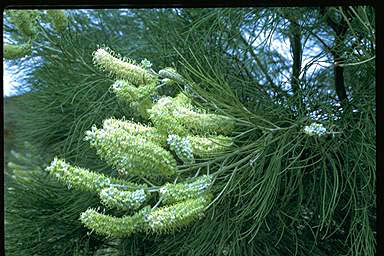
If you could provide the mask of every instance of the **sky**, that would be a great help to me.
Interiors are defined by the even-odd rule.
[[[18,83],[15,81],[13,81],[11,76],[9,72],[7,72],[7,66],[5,62],[3,62],[3,84],[3,97],[6,97],[14,95],[17,93],[17,89]]]
[[[4,63],[3,82],[3,97],[13,96],[17,94],[17,87],[21,84],[16,81],[16,79],[12,79],[11,73],[7,70],[8,67],[5,61]],[[284,40],[282,41],[273,37],[271,41],[271,48],[276,50],[283,56],[287,59],[291,59],[290,52],[290,47],[289,40]],[[310,53],[310,55],[315,55],[322,51],[320,48],[304,49],[304,54]],[[254,42],[254,46],[258,45],[261,42],[265,40],[264,34],[259,34],[259,38]],[[306,58],[306,56],[303,56],[303,60],[302,67],[306,65],[311,58]],[[323,62],[322,64],[327,66],[330,64],[324,63],[327,60],[324,58],[320,58],[317,63],[319,64]],[[307,72],[315,71],[313,70],[318,67],[316,64],[311,66]],[[287,79],[290,77],[288,73],[284,75],[286,75]],[[248,37],[247,33],[245,37]],[[4,41],[7,41],[6,37]],[[289,81],[284,81],[287,82]]]

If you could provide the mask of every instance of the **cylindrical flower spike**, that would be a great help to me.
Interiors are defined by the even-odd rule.
[[[192,100],[183,93],[178,93],[174,99],[173,97],[173,105],[178,108],[179,107],[184,107],[192,109]]]
[[[29,43],[25,43],[27,44],[15,45],[11,45],[5,44],[3,50],[4,55],[3,56],[4,59],[9,59],[9,60],[21,58],[27,55],[31,55],[32,53],[32,45]]]
[[[57,158],[55,158],[52,162],[50,166],[45,169],[60,181],[66,184],[70,188],[74,188],[82,191],[93,192],[99,193],[103,188],[108,188],[111,184],[115,184],[124,185],[132,191],[137,189],[146,188],[146,185],[140,185],[110,177],[107,177],[102,174],[93,172],[82,168],[72,166],[64,161]]]
[[[102,235],[109,237],[120,238],[127,237],[143,229],[143,219],[143,211],[138,212],[132,216],[125,216],[120,218],[107,215],[99,213],[94,209],[89,209],[82,213],[80,217],[80,221],[88,228],[94,230],[97,234]]]
[[[17,30],[22,34],[28,37],[32,37],[35,36],[36,32],[36,27],[35,23],[38,16],[38,12],[34,10],[11,10],[10,12],[9,10],[10,22],[15,25]]]
[[[171,204],[189,199],[197,198],[201,197],[201,195],[205,194],[208,189],[211,185],[213,180],[212,181],[212,176],[208,175],[204,175],[199,177],[193,181],[189,182],[185,182],[177,184],[169,183],[166,184],[160,188],[159,193],[162,203],[167,204]]]
[[[232,138],[226,136],[220,135],[216,135],[218,136],[209,136],[205,137],[197,136],[188,136],[187,138],[189,139],[191,146],[193,154],[200,157],[211,157],[215,155],[221,154],[225,152],[232,147],[233,143],[233,142]]]
[[[167,97],[162,98],[147,112],[150,114],[150,118],[159,131],[166,134],[175,134],[182,137],[195,133],[205,135],[205,134],[216,133],[228,134],[232,132],[235,126],[235,121],[223,115],[201,113],[194,111],[189,98],[180,92],[175,98]]]
[[[154,209],[148,212],[148,211],[144,213],[144,218],[145,224],[144,228],[147,233],[169,233],[173,232],[190,224],[197,219],[201,218],[204,214],[205,209],[212,200],[212,194],[202,194],[199,198],[191,199],[177,203],[173,205]]]
[[[128,81],[122,80],[117,80],[112,86],[113,91],[114,91],[118,98],[119,98],[127,102],[137,101],[139,102],[146,98],[150,98],[156,94],[156,83],[152,83],[148,84],[138,87],[135,86]]]
[[[94,52],[93,60],[95,64],[112,75],[118,79],[126,80],[136,86],[144,85],[154,83],[157,78],[146,70],[138,65],[137,65],[131,60],[119,58],[114,56],[115,54],[109,49],[105,48],[101,48]]]
[[[111,131],[117,131],[121,132],[121,139],[123,139],[127,136],[138,136],[151,142],[165,147],[167,143],[167,137],[159,132],[155,127],[146,126],[139,124],[133,122],[120,120],[112,118],[110,118],[103,121],[103,128],[106,132]]]
[[[69,22],[64,10],[48,10],[47,13],[51,22],[54,27],[56,31],[60,32],[64,32],[67,27]]]
[[[159,145],[139,136],[126,135],[128,134],[119,130],[106,130],[102,129],[98,130],[93,126],[92,131],[88,131],[85,139],[91,141],[91,146],[95,147],[99,156],[112,166],[120,170],[121,174],[131,175],[152,176],[171,176],[175,174],[177,169],[176,165],[176,161],[171,154]]]
[[[219,133],[226,134],[230,134],[234,129],[235,125],[235,121],[225,116],[214,114],[208,114],[198,113],[187,108],[176,108],[172,113],[175,118],[186,127],[188,127],[194,132],[198,134]]]
[[[152,101],[152,97],[157,96],[156,86],[156,82],[149,83],[149,84],[136,87],[128,81],[121,80],[117,80],[112,86],[112,88],[118,98],[126,102],[131,103],[131,107],[136,107],[136,109],[141,116],[145,118],[149,118],[148,109],[151,109],[153,105]]]
[[[148,111],[151,120],[159,131],[160,132],[166,135],[171,134],[176,134],[183,137],[189,134],[188,129],[181,124],[172,114],[174,107],[173,101],[175,101],[170,97],[163,97]]]

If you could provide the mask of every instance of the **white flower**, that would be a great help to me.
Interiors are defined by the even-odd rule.
[[[304,128],[304,132],[310,136],[317,135],[317,136],[321,136],[325,134],[326,134],[326,128],[321,124],[317,123],[313,123],[309,126],[305,126]]]
[[[143,59],[141,62],[142,67],[147,68],[145,69],[150,69],[152,67],[152,63],[148,60],[147,59]]]

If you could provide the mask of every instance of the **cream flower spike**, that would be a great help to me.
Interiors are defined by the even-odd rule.
[[[149,83],[153,83],[157,78],[146,70],[140,66],[135,64],[133,61],[114,56],[115,55],[113,51],[107,48],[100,48],[93,53],[94,64],[99,67],[105,71],[110,73],[110,75],[119,79],[125,80],[131,83],[136,86],[145,85]]]

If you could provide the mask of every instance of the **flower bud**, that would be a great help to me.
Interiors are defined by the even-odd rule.
[[[179,74],[176,71],[176,70],[170,67],[166,67],[168,68],[163,69],[158,72],[161,77],[163,78],[167,78],[172,80],[176,82],[183,83],[185,83],[185,79]]]

